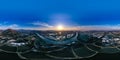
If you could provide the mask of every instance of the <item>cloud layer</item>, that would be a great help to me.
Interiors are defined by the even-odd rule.
[[[0,29],[19,29],[19,26],[17,24],[5,25],[0,24]]]
[[[56,26],[51,25],[47,23],[36,21],[38,22],[29,23],[32,25],[34,25],[34,27],[22,27],[17,24],[7,24],[7,22],[5,22],[2,24],[0,24],[0,29],[21,29],[34,30],[56,30]],[[113,25],[109,25],[108,24],[104,25],[85,25],[79,26],[81,25],[69,27],[64,26],[64,30],[84,30],[82,31],[89,30],[120,30],[120,24]],[[43,27],[40,27],[41,26]]]
[[[31,24],[39,26],[47,27],[50,28],[48,27],[53,27],[53,26],[46,23],[40,22],[35,22],[31,23]]]

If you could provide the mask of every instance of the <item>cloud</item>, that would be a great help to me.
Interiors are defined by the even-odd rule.
[[[81,25],[69,27],[64,27],[65,29],[63,30],[84,30],[82,31],[89,30],[120,30],[120,24],[112,25],[107,24],[105,25]],[[35,30],[33,29],[40,30],[55,30],[56,29],[55,26],[47,25],[49,24],[38,22],[34,22],[36,23],[32,23],[33,25],[44,26],[44,28],[35,27],[34,29],[32,28],[28,28],[31,29]],[[50,27],[51,27],[51,28],[50,29]]]
[[[34,22],[31,24],[38,26],[49,27],[49,28],[53,27],[53,26],[46,23],[40,22]]]
[[[63,30],[79,30],[83,31],[88,30],[120,30],[120,24],[113,25],[109,25],[105,24],[107,25],[81,25],[69,27],[64,27],[65,29]],[[17,24],[6,25],[4,24],[0,24],[0,29],[10,29],[8,28],[13,29],[21,29],[34,30],[56,30],[56,27],[55,29],[56,26],[53,26],[46,23],[36,22],[31,24],[36,25],[38,25],[36,27],[32,27],[26,26],[27,27],[22,27]],[[39,26],[45,26],[43,27],[37,27]]]
[[[107,25],[92,25],[80,26],[75,26],[74,28],[78,29],[79,30],[120,30],[120,24],[113,25],[109,25],[105,24]]]
[[[13,25],[8,26],[8,28],[16,28],[20,27],[16,24],[11,24]]]
[[[0,24],[0,29],[19,29],[19,26],[16,24],[6,25]]]

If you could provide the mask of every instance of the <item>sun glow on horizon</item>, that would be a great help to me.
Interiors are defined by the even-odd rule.
[[[64,30],[64,27],[62,25],[58,25],[57,28],[57,30]]]

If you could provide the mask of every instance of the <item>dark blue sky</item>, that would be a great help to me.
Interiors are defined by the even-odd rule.
[[[120,24],[120,1],[118,0],[0,0],[0,27],[11,27],[18,26],[22,28],[23,27],[45,27],[54,26],[58,24],[63,24],[67,26],[77,26],[98,25],[116,25]]]

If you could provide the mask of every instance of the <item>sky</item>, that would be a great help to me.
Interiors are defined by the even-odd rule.
[[[55,29],[56,26],[63,25],[66,29],[71,30],[94,30],[92,29],[99,30],[116,29],[120,29],[120,3],[119,5],[120,1],[118,0],[0,0],[0,29],[6,29],[10,28],[17,29],[31,29],[40,30],[44,30],[49,29],[47,30],[54,29]]]

